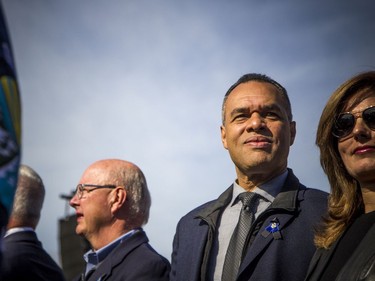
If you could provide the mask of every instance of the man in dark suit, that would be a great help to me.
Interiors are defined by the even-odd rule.
[[[38,239],[35,230],[39,221],[43,204],[45,193],[44,185],[39,175],[31,168],[25,165],[20,165],[18,182],[14,199],[14,202],[3,244],[3,260],[0,280],[5,281],[25,280],[42,281],[61,281],[65,280],[61,269],[43,248],[41,243]]]
[[[172,264],[170,281],[222,280],[227,281],[237,280],[272,281],[298,281],[303,280],[315,248],[313,242],[313,227],[320,219],[326,208],[327,194],[321,191],[307,188],[301,184],[291,170],[286,167],[290,147],[294,141],[296,133],[296,125],[292,118],[292,110],[286,90],[278,83],[267,76],[259,74],[248,74],[241,77],[227,92],[224,98],[222,109],[221,137],[224,148],[228,150],[235,167],[237,177],[233,184],[216,199],[201,206],[190,212],[179,221],[173,243]]]
[[[148,222],[151,200],[145,177],[140,169],[132,163],[116,159],[99,160],[89,166],[83,174],[77,187],[75,194],[69,203],[76,210],[77,220],[76,233],[83,236],[90,242],[92,249],[84,255],[87,265],[82,275],[77,280],[145,281],[149,280],[158,281],[167,281],[170,269],[169,261],[157,253],[150,245],[147,236],[141,227]]]

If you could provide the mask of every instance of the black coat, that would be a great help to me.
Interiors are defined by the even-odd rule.
[[[342,268],[334,281],[344,281],[348,280],[353,281],[375,281],[375,222],[350,257],[350,258]],[[311,261],[307,276],[305,281],[319,281],[324,271],[327,267],[331,258],[341,238],[341,236],[328,250],[322,249],[323,248],[317,249]]]
[[[62,270],[57,264],[43,248],[41,243],[38,239],[36,233],[32,231],[23,231],[11,234],[3,239],[3,257],[1,265],[1,272],[2,276],[0,280],[5,281],[16,281],[20,280],[35,281],[65,281]]]

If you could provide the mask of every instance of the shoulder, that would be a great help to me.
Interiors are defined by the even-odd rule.
[[[143,261],[142,262],[153,264],[159,264],[163,266],[169,266],[169,261],[152,247],[150,243],[143,243],[139,248],[134,251],[134,254],[137,260],[139,261],[138,257],[139,258],[143,257]]]
[[[196,207],[187,213],[181,218],[183,219],[188,218],[194,218],[198,216],[205,210],[209,208],[214,205],[217,201],[217,199],[207,202],[202,204]]]
[[[234,185],[230,185],[218,198],[215,199],[202,204],[192,210],[182,217],[180,221],[181,222],[188,220],[199,218],[203,218],[208,216],[224,208],[230,201],[232,197],[232,186]]]
[[[322,190],[313,188],[308,188],[303,185],[301,185],[301,187],[299,190],[299,196],[298,196],[300,200],[306,201],[306,203],[325,203],[326,205],[328,198],[328,193]]]
[[[152,247],[148,241],[147,234],[143,231],[135,234],[129,239],[124,242],[126,243],[121,243],[118,248],[114,249],[112,257],[115,260],[120,260],[122,264],[133,266],[138,266],[143,267],[153,265],[154,267],[165,268],[169,268],[170,263],[167,259],[160,254]]]
[[[199,229],[196,227],[202,226],[202,222],[207,220],[208,217],[216,210],[220,210],[220,208],[217,203],[219,201],[216,199],[211,201],[210,201],[203,204],[199,206],[188,212],[188,213],[181,217],[177,224],[177,232],[188,233],[192,234],[192,230],[194,230]]]
[[[136,272],[144,272],[144,271],[160,275],[164,275],[168,276],[170,269],[170,262],[166,258],[161,255],[148,243],[142,245],[137,249],[133,252],[129,259],[125,259],[122,264],[124,265],[127,264],[131,265],[133,271]]]
[[[34,251],[40,251],[41,245],[34,232],[17,232],[3,238],[2,245],[2,249],[3,255],[10,259],[14,257],[18,257],[22,259],[24,258],[23,254],[28,253],[34,253]]]
[[[168,260],[157,252],[146,240],[136,247],[127,250],[127,243],[121,243],[119,248],[116,249],[117,253],[116,258],[112,255],[107,257],[103,264],[104,266],[101,270],[105,271],[110,270],[112,277],[126,275],[126,280],[168,280],[170,269],[170,264]],[[122,256],[120,258],[120,251]],[[117,280],[115,277],[113,280]]]
[[[4,253],[1,268],[2,280],[64,280],[63,273],[61,269],[48,254],[44,252],[20,251],[16,253],[11,253],[8,251]]]
[[[308,220],[315,223],[313,225],[318,225],[321,221],[323,216],[327,213],[328,199],[328,193],[324,192],[324,191],[312,188],[299,189],[297,207],[300,213],[300,217]]]

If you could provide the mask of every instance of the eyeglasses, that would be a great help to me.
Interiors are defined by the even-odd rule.
[[[375,130],[375,106],[371,106],[360,112],[355,113],[347,112],[339,114],[335,121],[332,131],[333,135],[338,138],[342,138],[348,136],[352,131],[355,125],[356,119],[360,117],[362,118],[365,123],[371,130]]]
[[[116,185],[103,185],[85,184],[78,184],[76,188],[75,195],[80,199],[82,198],[85,192],[88,193],[89,193],[95,190],[99,189],[108,188],[112,189],[116,188]],[[92,187],[91,189],[87,189],[87,187]]]

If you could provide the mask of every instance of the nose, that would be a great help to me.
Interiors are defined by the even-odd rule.
[[[79,200],[77,194],[78,193],[74,193],[74,194],[70,201],[69,200],[69,205],[74,208],[79,204]]]
[[[357,117],[355,121],[355,124],[353,130],[353,134],[355,139],[366,139],[370,137],[371,135],[370,129],[368,128],[363,119],[364,118],[359,118]]]
[[[247,131],[248,131],[252,130],[257,131],[264,128],[265,125],[264,120],[264,119],[259,113],[255,112],[250,116],[250,117],[247,123]]]

